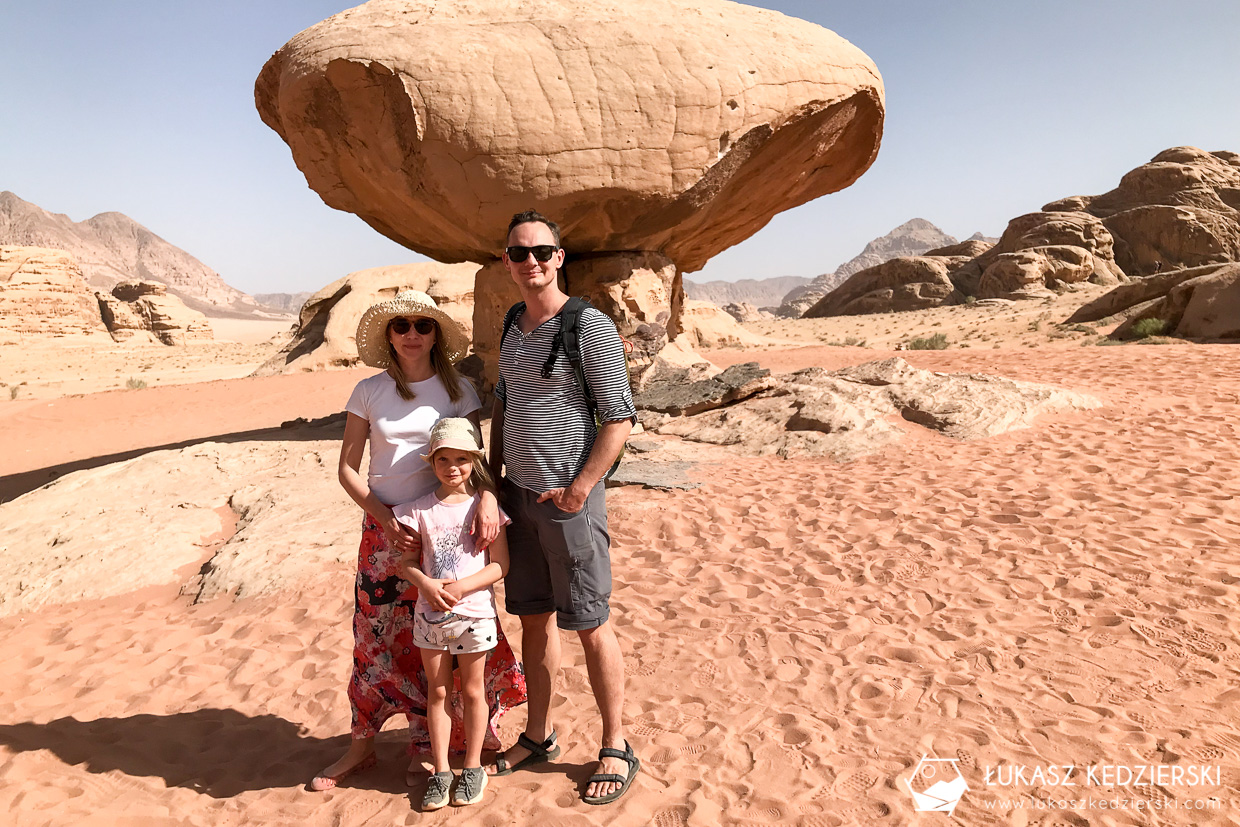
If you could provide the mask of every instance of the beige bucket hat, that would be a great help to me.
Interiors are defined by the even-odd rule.
[[[439,420],[433,427],[430,434],[430,441],[426,453],[421,455],[428,463],[436,451],[442,448],[453,448],[482,455],[485,451],[481,446],[481,436],[478,430],[469,419],[457,417],[449,417]]]
[[[391,299],[376,303],[366,310],[359,322],[356,335],[356,343],[359,356],[363,363],[373,367],[385,369],[390,366],[391,360],[386,333],[388,323],[393,319],[402,316],[407,318],[422,317],[434,319],[438,326],[438,332],[449,362],[455,363],[465,356],[469,348],[469,340],[463,328],[454,320],[441,310],[430,296],[423,292],[415,290],[407,290],[399,293]]]

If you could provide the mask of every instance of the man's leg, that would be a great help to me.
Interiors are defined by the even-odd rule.
[[[584,650],[591,687],[600,712],[603,727],[602,746],[624,751],[625,745],[622,718],[624,695],[624,669],[622,651],[611,624],[607,622],[596,628],[577,632]],[[624,760],[607,758],[599,762],[596,773],[612,773],[627,777],[630,768]],[[587,796],[604,796],[620,788],[621,784],[613,782],[591,783],[586,792]]]
[[[550,705],[560,667],[561,655],[561,645],[559,633],[555,623],[555,613],[521,616],[522,634],[521,656],[523,661],[527,687],[527,722],[524,732],[535,743],[543,743],[551,735]],[[518,743],[503,753],[507,764],[510,768],[527,757],[532,753]],[[493,774],[496,767],[490,766],[487,771]]]

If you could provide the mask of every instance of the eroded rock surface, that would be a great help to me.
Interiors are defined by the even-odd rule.
[[[861,51],[829,30],[779,13],[721,0],[685,4],[663,0],[569,2],[565,0],[475,0],[449,4],[423,0],[372,0],[303,31],[273,55],[256,81],[255,100],[262,119],[284,139],[311,187],[332,207],[357,214],[380,233],[440,261],[468,261],[494,255],[510,215],[534,205],[561,223],[569,253],[635,250],[662,251],[683,273],[699,269],[710,257],[752,235],[777,213],[848,186],[869,167],[877,153],[883,121],[883,86],[876,67]]]
[[[177,297],[169,293],[166,284],[150,281],[123,281],[114,286],[110,294],[96,293],[98,310],[108,331],[116,341],[125,341],[137,337],[160,342],[167,345],[184,345],[194,341],[206,341],[214,338],[213,330],[205,315],[188,307]]]
[[[1119,339],[1130,338],[1137,334],[1136,326],[1144,320],[1155,319],[1162,321],[1161,330],[1163,334],[1186,338],[1235,340],[1240,338],[1240,264],[1229,264],[1219,267],[1198,268],[1193,272],[1208,271],[1192,278],[1182,280],[1170,287],[1163,296],[1132,315],[1111,334]]]
[[[326,286],[304,302],[290,342],[254,372],[259,375],[349,367],[359,364],[356,343],[357,326],[364,312],[374,303],[393,298],[403,290],[419,290],[431,296],[442,310],[465,328],[467,335],[472,335],[474,312],[474,283],[478,265],[468,264],[410,263],[369,269],[352,273]]]
[[[16,343],[25,337],[106,336],[107,332],[101,319],[98,303],[73,256],[64,250],[34,247],[0,246],[0,343]]]
[[[741,453],[790,457],[827,456],[844,461],[873,452],[901,439],[906,431],[898,419],[959,439],[977,439],[1029,426],[1036,417],[1058,411],[1090,409],[1102,404],[1087,394],[1003,378],[976,374],[942,374],[913,368],[900,358],[893,358],[834,371],[812,368],[785,375],[754,377],[748,386],[758,388],[754,393],[731,397],[702,383],[668,391],[681,403],[679,409],[666,403],[659,408],[639,400],[642,425],[655,433],[732,447]]]

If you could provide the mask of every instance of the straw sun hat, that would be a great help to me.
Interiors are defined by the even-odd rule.
[[[439,308],[431,297],[422,291],[407,290],[397,294],[394,298],[374,304],[364,312],[359,322],[356,335],[356,343],[359,356],[362,362],[369,366],[386,369],[392,363],[387,336],[387,325],[393,319],[399,317],[413,318],[422,317],[434,319],[439,327],[437,332],[449,362],[455,363],[465,356],[469,347],[469,339],[461,326]]]
[[[427,452],[420,456],[429,463],[434,453],[442,448],[453,448],[477,454],[484,454],[479,433],[476,427],[467,418],[449,417],[438,421],[431,430]]]

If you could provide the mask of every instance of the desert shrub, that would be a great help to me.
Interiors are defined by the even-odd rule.
[[[133,390],[142,389],[147,387],[147,383],[143,380],[131,377],[126,381],[126,387]]]
[[[910,341],[907,346],[907,350],[940,350],[947,349],[949,345],[947,338],[944,334],[940,332],[926,338],[917,338]]]
[[[1164,333],[1167,327],[1167,323],[1165,320],[1156,318],[1147,318],[1136,321],[1131,329],[1132,333],[1135,338],[1143,339],[1152,336],[1158,336]]]
[[[965,297],[964,303],[967,305],[971,305],[976,303],[978,299],[974,296],[970,295]]]
[[[19,386],[15,385],[9,388],[10,398],[11,400],[15,400],[19,393]]]

